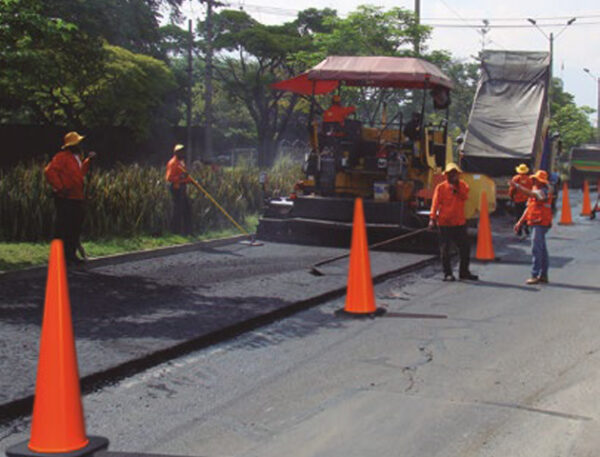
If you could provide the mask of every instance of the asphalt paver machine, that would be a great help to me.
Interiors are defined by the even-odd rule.
[[[259,239],[317,245],[348,246],[350,238],[355,197],[363,198],[369,242],[379,242],[426,226],[434,187],[443,179],[442,171],[447,162],[453,161],[453,146],[448,134],[448,110],[453,83],[436,65],[421,59],[405,57],[360,57],[330,56],[313,68],[297,77],[276,83],[271,87],[275,90],[284,90],[305,96],[311,100],[308,126],[310,145],[303,167],[304,177],[297,183],[292,197],[270,199],[259,223],[257,234]],[[348,115],[351,109],[340,108],[330,117],[327,110],[322,115],[317,108],[319,96],[333,94],[364,87],[363,94],[383,89],[387,91],[400,91],[412,98],[411,112],[405,115],[406,109],[383,106],[379,123],[368,123]],[[491,212],[495,207],[495,191],[493,182],[482,175],[464,175],[472,190],[467,207],[467,217],[476,216],[480,190],[487,190]],[[411,242],[416,245],[435,244],[431,237],[422,233]],[[435,123],[427,122],[426,103],[435,107]]]

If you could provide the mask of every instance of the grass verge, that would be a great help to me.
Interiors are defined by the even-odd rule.
[[[158,237],[142,236],[131,238],[116,238],[104,240],[83,241],[83,245],[88,257],[99,257],[162,247],[178,245],[198,241],[228,237],[240,234],[241,233],[235,228],[207,232],[200,235],[187,237],[173,234],[169,234]],[[12,243],[0,243],[0,271],[8,271],[43,265],[47,263],[49,252],[49,243],[18,242]],[[258,222],[258,215],[253,215],[246,218],[244,228],[251,233],[255,233]]]

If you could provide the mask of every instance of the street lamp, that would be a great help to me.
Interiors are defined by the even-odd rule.
[[[575,22],[577,18],[573,17],[566,22],[564,26],[555,37],[552,32],[548,35],[544,32],[542,28],[537,25],[537,21],[531,18],[527,18],[527,21],[537,28],[549,41],[550,49],[550,83],[552,82],[553,72],[553,55],[554,39],[561,35],[565,30],[569,26]]]
[[[597,82],[597,141],[600,145],[600,77],[598,77],[591,72],[588,68],[583,68],[584,72],[585,72],[593,79]]]

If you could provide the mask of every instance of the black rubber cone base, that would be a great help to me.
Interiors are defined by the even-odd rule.
[[[106,438],[98,436],[88,436],[89,442],[85,447],[71,452],[45,453],[41,453],[33,451],[28,448],[28,440],[11,447],[6,450],[6,455],[9,457],[82,457],[91,455],[101,450],[108,448],[109,440]]]
[[[373,318],[381,316],[386,313],[387,310],[384,308],[378,308],[372,313],[354,313],[348,312],[343,308],[335,311],[334,314],[338,317],[364,318]]]

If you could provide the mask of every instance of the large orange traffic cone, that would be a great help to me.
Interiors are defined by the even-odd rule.
[[[32,420],[30,441],[19,444],[5,451],[9,457],[22,456],[33,456],[44,454],[79,456],[89,455],[108,446],[107,438],[86,436],[80,391],[77,361],[72,322],[64,253],[62,241],[55,240],[51,243],[43,320],[42,325],[37,377]]]
[[[487,196],[485,191],[482,191],[480,199],[480,213],[477,237],[477,242],[476,259],[488,261],[495,259],[495,255],[493,245],[488,206]]]
[[[589,190],[589,185],[587,180],[584,180],[583,189],[583,198],[581,215],[584,216],[590,216],[591,214],[591,206]]]
[[[375,298],[370,265],[365,219],[364,218],[363,203],[361,198],[355,200],[353,223],[351,248],[345,308],[336,312],[360,317],[365,316],[371,316],[380,315],[386,311],[382,308],[376,309],[375,304]]]
[[[569,225],[573,224],[571,213],[571,209],[570,204],[568,186],[566,181],[563,183],[562,198],[561,218],[559,222],[560,225]]]

